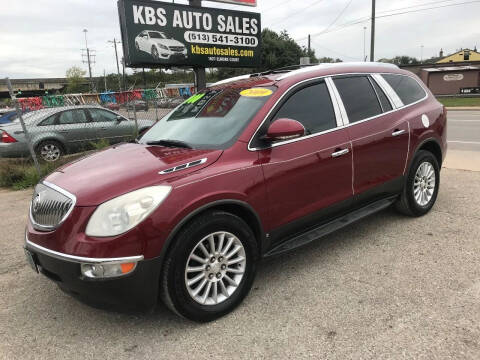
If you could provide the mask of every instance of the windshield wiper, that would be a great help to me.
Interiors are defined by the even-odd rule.
[[[161,140],[151,141],[150,141],[145,144],[150,145],[161,145],[169,147],[175,147],[192,149],[192,146],[187,143],[180,140],[162,139]]]

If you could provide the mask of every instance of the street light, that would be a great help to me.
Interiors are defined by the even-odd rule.
[[[367,27],[365,25],[363,28],[364,31],[363,36],[363,59],[365,63],[367,58],[366,55],[366,31]]]

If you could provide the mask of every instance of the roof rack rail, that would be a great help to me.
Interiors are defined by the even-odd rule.
[[[254,73],[250,74],[250,77],[255,77],[265,75],[280,73],[285,73],[291,71],[300,69],[306,67],[318,65],[319,64],[306,64],[304,65],[292,65],[274,69],[268,70],[262,72]]]

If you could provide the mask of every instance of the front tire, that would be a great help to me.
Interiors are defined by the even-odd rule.
[[[395,205],[398,211],[406,215],[416,217],[422,216],[429,212],[436,200],[438,194],[440,182],[440,170],[438,162],[435,156],[428,151],[420,150],[414,157],[406,182],[404,189],[399,199]]]
[[[151,50],[151,54],[154,59],[154,60],[158,60],[160,59],[158,51],[156,47],[154,46],[152,46]]]
[[[214,320],[230,312],[241,303],[251,288],[255,275],[258,252],[254,234],[247,224],[240,218],[235,215],[221,211],[212,211],[193,219],[177,235],[165,261],[162,277],[162,297],[166,305],[174,312],[188,319],[199,322],[206,322]]]

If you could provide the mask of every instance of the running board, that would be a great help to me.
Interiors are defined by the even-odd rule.
[[[292,238],[282,243],[271,250],[264,255],[264,258],[278,255],[308,244],[342,228],[347,226],[361,219],[384,209],[388,207],[395,202],[396,197],[383,199],[370,204],[327,223]]]

